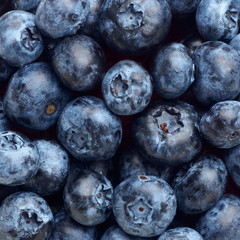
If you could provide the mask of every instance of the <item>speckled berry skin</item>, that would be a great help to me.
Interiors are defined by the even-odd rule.
[[[178,203],[178,210],[179,210],[187,214],[198,214],[203,212],[207,210],[213,206],[220,198],[224,192],[227,180],[227,170],[224,164],[220,159],[213,155],[204,154],[195,161],[183,166],[177,173],[172,184],[173,189],[176,195]]]
[[[119,118],[109,111],[104,103],[101,99],[91,96],[84,96],[75,99],[66,106],[59,118],[58,125],[58,138],[62,145],[77,159],[83,161],[98,161],[110,159],[116,152],[120,144],[122,136],[122,126]]]
[[[197,153],[201,150],[202,144],[199,129],[199,118],[197,113],[191,105],[184,102],[178,101],[174,102],[156,101],[133,120],[132,132],[134,140],[140,152],[149,160],[161,165],[172,166],[176,166],[191,161]]]
[[[115,188],[112,199],[112,207],[115,218],[120,227],[127,233],[135,236],[146,237],[151,237],[159,235],[165,231],[167,227],[172,221],[176,213],[176,197],[171,187],[162,179],[154,176],[142,175],[137,176],[133,176],[123,181]]]
[[[236,101],[222,101],[224,102],[219,102],[212,106],[210,110],[203,115],[200,122],[200,128],[201,134],[208,142],[216,147],[221,148],[230,148],[236,146],[240,144],[240,102]]]
[[[196,69],[196,74],[195,81],[193,85],[194,96],[201,104],[209,106],[221,101],[230,100],[234,99],[239,94],[240,84],[239,80],[240,76],[240,64],[238,60],[239,56],[236,50],[231,46],[222,42],[216,41],[210,41],[203,44],[195,50],[193,57]]]
[[[15,71],[16,69],[13,67],[7,64],[7,63],[4,59],[0,58],[0,83],[3,83],[8,81]]]
[[[26,128],[34,130],[46,130],[55,124],[62,110],[70,99],[69,93],[62,85],[51,68],[49,64],[41,62],[37,63],[33,63],[17,71],[10,80],[3,102],[6,115],[15,123]]]
[[[35,21],[35,15],[26,11],[14,10],[15,11],[10,11],[3,15],[0,19],[0,44],[1,46],[0,51],[0,55],[8,64],[12,66],[21,67],[34,61],[40,56],[44,48],[43,43],[42,37],[39,31],[36,26]]]
[[[154,46],[161,42],[166,36],[171,24],[171,12],[168,3],[164,0],[161,1],[155,0],[106,0],[102,5],[100,17],[100,25],[99,25],[102,36],[108,46],[117,51],[129,55],[142,55],[149,51]]]
[[[99,44],[91,38],[84,35],[73,35],[75,36],[68,37],[58,43],[56,47],[54,48],[52,56],[52,64],[55,71],[65,86],[75,91],[86,91],[91,90],[97,87],[101,82],[105,72],[105,56],[103,51]]]
[[[114,65],[106,74],[102,82],[102,93],[105,101],[110,110],[119,115],[132,115],[137,113],[141,111],[149,104],[152,94],[152,79],[149,73],[141,66],[135,62],[130,60],[123,60]]]
[[[54,1],[42,0],[38,6],[36,13],[36,23],[38,27],[43,34],[48,37],[54,38],[58,38],[66,36],[75,34],[82,26],[86,20],[89,10],[89,1],[85,0],[56,0]]]
[[[71,218],[64,208],[59,208],[54,214],[54,228],[50,237],[49,240],[97,240],[97,231],[96,227],[92,227],[84,226],[78,223]]]
[[[187,227],[181,227],[177,228],[171,229],[167,231],[158,238],[158,240],[193,240],[204,240],[202,236],[195,230]]]
[[[234,8],[230,1],[220,0],[202,0],[199,4],[197,8],[196,15],[196,22],[198,30],[202,37],[207,40],[225,40],[227,41],[232,39],[237,33],[239,28],[238,21],[238,14],[239,14],[238,10]]]
[[[178,97],[182,95],[189,87],[193,83],[194,79],[194,65],[191,57],[189,56],[187,48],[183,44],[177,43],[172,43],[168,45],[159,49],[154,59],[152,77],[153,75],[153,80],[154,90],[159,95],[164,98],[169,99],[173,99]]]
[[[12,0],[12,4],[13,8],[17,10],[21,10],[33,12],[35,11],[37,7],[41,0]]]
[[[236,240],[240,239],[240,199],[232,194],[224,194],[221,198],[214,206],[201,217],[196,226],[196,230],[201,234],[204,239],[215,240],[215,239],[228,240]]]
[[[54,223],[53,215],[50,208],[45,200],[36,194],[29,192],[17,192],[7,197],[3,202],[0,208],[0,238],[8,240],[35,240],[39,239],[43,240],[47,240],[49,237],[53,228],[53,221]]]
[[[12,131],[8,131],[6,132],[0,132],[0,184],[15,186],[24,184],[26,182],[37,173],[39,166],[39,156],[36,148],[33,143],[24,136]]]
[[[66,209],[72,218],[79,223],[86,226],[94,226],[104,222],[110,215],[111,211],[111,203],[113,188],[109,180],[104,176],[98,173],[93,171],[83,170],[76,168],[71,173],[66,185],[64,189],[64,193],[63,197],[64,201],[64,205]]]
[[[24,190],[31,191],[36,193],[42,196],[46,196],[54,194],[62,188],[66,180],[68,174],[69,168],[69,160],[67,152],[55,141],[37,140],[33,142],[37,149],[39,156],[39,167],[38,171],[35,176],[34,176],[23,186]]]

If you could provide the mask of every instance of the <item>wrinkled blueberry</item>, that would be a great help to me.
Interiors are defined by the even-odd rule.
[[[14,9],[19,10],[29,11],[31,12],[35,11],[37,7],[41,0],[12,0],[12,5]]]
[[[185,213],[190,214],[196,214],[201,213],[207,210],[213,206],[217,202],[224,192],[227,180],[227,172],[226,168],[224,164],[220,159],[213,155],[203,155],[195,161],[183,166],[177,173],[174,179],[172,186],[176,195],[178,203],[178,209]]]
[[[110,215],[111,211],[111,203],[113,188],[109,180],[104,176],[98,173],[93,171],[83,170],[76,168],[71,173],[64,189],[64,193],[63,197],[64,201],[64,205],[66,209],[72,218],[79,223],[86,226],[94,226],[104,222]]]
[[[105,68],[105,56],[103,51],[99,44],[89,37],[82,35],[77,35],[68,37],[61,41],[56,46],[53,51],[52,60],[53,67],[56,73],[59,77],[65,86],[75,91],[84,91],[91,90],[99,85],[102,80],[104,74]]]
[[[38,6],[36,13],[36,23],[41,32],[45,35],[52,38],[58,38],[69,35],[74,34],[80,29],[86,20],[89,10],[89,1],[85,0],[56,0],[52,1],[46,0],[42,0]]]
[[[0,17],[0,46],[1,44],[0,52],[0,56],[10,65],[14,66],[21,67],[32,62],[38,58],[41,54],[43,50],[43,41],[41,35],[38,30],[35,23],[35,16],[31,13],[23,11],[17,10],[10,11]]]
[[[137,117],[133,120],[132,132],[135,142],[140,152],[149,160],[162,165],[175,166],[192,160],[196,154],[200,151],[202,146],[199,128],[199,118],[197,113],[191,105],[181,101],[173,102],[156,101]]]
[[[230,148],[236,146],[240,144],[240,102],[236,101],[225,101],[223,102],[219,102],[212,106],[210,110],[203,115],[200,122],[200,130],[203,137],[211,144],[219,148]]]
[[[45,200],[36,194],[29,192],[19,192],[11,195],[6,198],[2,204],[0,208],[0,239],[15,240],[35,240],[39,239],[43,240],[47,240],[49,237],[53,228],[54,219],[50,208]]]
[[[2,132],[0,134],[0,184],[9,185],[21,185],[25,183],[32,177],[37,173],[39,166],[39,156],[36,148],[33,143],[24,136],[12,131]]]
[[[83,96],[75,99],[66,106],[59,118],[58,125],[58,138],[62,145],[77,159],[83,161],[97,161],[110,159],[116,152],[120,144],[122,136],[122,128],[120,119],[109,111],[101,99],[91,96]]]
[[[194,65],[192,60],[187,51],[187,48],[183,45],[179,43],[173,43],[159,49],[156,56],[154,60],[152,76],[153,76],[153,82],[154,90],[162,97],[167,99],[171,99],[176,98],[182,95],[188,88],[194,80]]]
[[[105,101],[110,110],[119,115],[130,115],[135,114],[143,110],[147,106],[150,101],[152,94],[152,80],[149,74],[144,68],[133,61],[127,60],[123,60],[114,65],[106,74],[102,82],[102,93]]]
[[[115,50],[128,55],[143,55],[153,47],[163,40],[167,34],[171,24],[171,13],[170,8],[166,0],[159,1],[157,0],[134,0],[129,1],[125,0],[105,0],[102,6],[100,17],[100,31],[104,40],[106,41],[107,45]]]
[[[63,87],[51,68],[47,63],[32,63],[16,72],[11,79],[4,97],[4,107],[7,117],[16,123],[29,129],[38,130],[46,130],[55,124],[63,108],[70,99],[69,94]]]
[[[171,187],[162,179],[154,176],[142,175],[133,176],[122,182],[115,188],[112,199],[112,207],[115,218],[120,227],[127,233],[135,236],[146,237],[151,237],[159,235],[164,232],[175,216],[176,210],[176,197]]]
[[[203,44],[195,50],[193,57],[196,69],[196,74],[195,81],[193,85],[194,94],[196,98],[201,104],[208,105],[212,105],[218,102],[228,100],[234,99],[239,93],[240,89],[240,67],[239,56],[236,50],[231,46],[222,42],[216,41],[211,41]]]
[[[220,200],[209,210],[201,217],[196,226],[196,230],[201,234],[204,239],[209,239],[234,240],[240,240],[240,199],[232,194],[227,194],[222,196]]]

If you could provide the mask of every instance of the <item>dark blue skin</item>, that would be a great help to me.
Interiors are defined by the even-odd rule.
[[[89,12],[89,1],[85,0],[68,0],[70,1],[62,0],[49,1],[47,0],[42,0],[38,6],[36,13],[36,23],[38,27],[43,34],[48,37],[54,38],[58,38],[66,36],[75,34],[82,26],[86,20],[87,16]]]
[[[1,98],[0,99],[0,132],[2,131],[6,131],[10,130],[11,127],[10,122],[7,117],[5,113],[4,107],[3,106],[3,102]]]
[[[132,132],[135,144],[136,144],[140,152],[149,160],[157,164],[168,166],[176,166],[190,161],[194,158],[196,154],[200,152],[202,146],[199,128],[199,118],[197,113],[191,105],[180,101],[175,102],[155,101],[149,107],[133,120]]]
[[[81,161],[95,161],[108,160],[114,156],[121,142],[122,134],[122,128],[120,119],[108,110],[105,104],[101,99],[91,96],[83,96],[75,99],[66,106],[59,118],[57,130],[58,134],[58,138],[62,145],[77,159]]]
[[[197,8],[196,15],[196,22],[198,30],[202,37],[206,40],[221,40],[228,41],[232,39],[238,32],[239,27],[238,22],[238,17],[239,13],[237,9],[231,4],[231,1],[221,0],[202,0],[199,4]]]
[[[0,132],[0,184],[8,185],[13,186],[21,185],[25,183],[30,179],[37,173],[39,166],[39,156],[37,150],[35,146],[29,139],[24,136],[12,131],[5,132]]]
[[[16,70],[15,68],[7,64],[7,63],[4,59],[0,58],[0,83],[2,83],[7,82]]]
[[[240,240],[240,199],[232,194],[224,194],[221,198],[216,204],[201,217],[196,226],[196,230],[201,234],[204,239],[208,239],[235,240]]]
[[[62,110],[70,99],[69,93],[62,85],[51,68],[49,64],[41,62],[42,63],[33,63],[17,71],[11,79],[4,97],[4,107],[6,114],[9,118],[11,120],[21,126],[34,130],[46,130],[55,124]]]
[[[202,236],[196,231],[193,229],[185,227],[180,227],[178,228],[170,229],[160,236],[157,240],[192,240],[204,240]]]
[[[240,65],[238,52],[231,46],[222,42],[216,41],[210,41],[203,44],[195,50],[193,57],[196,69],[195,81],[193,85],[193,89],[195,97],[201,104],[209,106],[221,101],[230,100],[235,98],[239,94],[240,88],[240,84],[239,80],[240,76]]]
[[[106,74],[103,79],[102,84],[102,93],[105,101],[109,109],[113,112],[119,115],[132,115],[137,113],[143,110],[149,103],[151,99],[152,93],[152,79],[149,73],[141,66],[135,62],[130,60],[123,60],[114,65]]]
[[[65,184],[69,169],[69,160],[67,152],[55,141],[38,140],[33,142],[37,149],[39,156],[39,167],[38,171],[35,176],[32,177],[29,181],[24,184],[23,189],[27,191],[31,191],[36,193],[42,196],[46,196],[51,195],[55,193],[60,190],[63,186]]]
[[[188,53],[191,55],[189,56],[193,56],[194,53],[198,46],[199,47],[203,42],[204,44],[204,41],[201,36],[197,33],[192,33],[190,34],[181,41],[181,43],[187,47],[188,49]]]
[[[17,10],[21,10],[33,12],[35,11],[37,7],[41,0],[12,0],[12,4],[13,8]]]
[[[237,35],[233,38],[229,44],[233,47],[239,52],[240,52],[240,34]]]
[[[17,192],[7,197],[3,202],[0,208],[0,239],[15,240],[37,240],[39,239],[44,240],[48,240],[49,237],[53,228],[54,222],[53,215],[49,206],[45,200],[36,194],[29,192]]]
[[[123,181],[115,188],[112,199],[112,206],[115,219],[122,230],[131,235],[142,237],[153,237],[163,233],[172,221],[176,213],[176,198],[172,189],[167,182],[160,178],[154,176],[144,175],[140,175],[136,176],[133,176]]]
[[[224,101],[215,104],[209,111],[205,113],[201,119],[200,124],[200,129],[202,137],[206,139],[209,143],[216,147],[225,149],[227,148],[231,148],[240,144],[240,128],[239,124],[240,120],[240,102],[236,101]]]
[[[67,183],[64,189],[63,199],[65,208],[72,218],[79,223],[86,226],[95,226],[106,221],[109,217],[111,213],[111,203],[113,188],[110,182],[106,177],[99,173],[89,170],[81,170],[78,168],[76,168],[71,171]]]
[[[154,91],[160,96],[167,99],[173,99],[178,97],[182,95],[189,87],[193,83],[194,79],[194,65],[191,57],[189,56],[187,48],[183,44],[177,43],[172,43],[168,45],[159,49],[154,59],[152,77],[153,75],[153,81]]]
[[[8,64],[12,66],[21,67],[34,61],[40,56],[44,48],[42,36],[36,26],[35,21],[35,15],[26,11],[14,10],[15,11],[10,11],[3,15],[0,19],[0,44],[1,46],[0,51],[0,55]]]
[[[135,1],[127,0],[105,0],[102,6],[100,17],[100,31],[103,38],[109,47],[117,51],[126,55],[142,55],[146,53],[165,38],[170,28],[171,22],[171,12],[169,6],[165,0],[160,1],[156,0],[139,0]]]
[[[224,192],[227,180],[227,170],[224,164],[220,159],[213,155],[206,154],[201,156],[195,161],[183,166],[177,173],[173,181],[172,186],[176,195],[178,203],[178,210],[179,210],[187,214],[198,214],[203,212],[207,210],[213,206],[217,202]]]
[[[58,43],[56,47],[54,48],[52,56],[52,64],[55,71],[65,86],[75,91],[86,91],[91,90],[99,86],[105,73],[105,56],[103,51],[99,44],[91,38],[84,35],[76,35],[74,36],[68,37]]]
[[[59,209],[54,213],[54,228],[50,237],[49,240],[97,240],[97,231],[96,227],[90,227],[84,226],[78,223],[72,219],[63,207]]]

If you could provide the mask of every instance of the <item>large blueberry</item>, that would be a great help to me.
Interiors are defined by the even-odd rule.
[[[75,91],[84,91],[91,90],[99,85],[102,80],[105,70],[105,56],[103,51],[99,44],[89,37],[82,35],[76,35],[74,36],[68,37],[58,43],[56,47],[54,48],[52,56],[52,61],[53,67],[56,73],[65,86]]]
[[[103,38],[110,47],[122,53],[129,55],[143,55],[166,37],[171,24],[171,13],[170,8],[166,0],[160,0],[162,1],[154,0],[107,0],[102,4],[100,19],[100,31]]]
[[[147,106],[150,101],[152,94],[152,79],[148,72],[144,68],[133,61],[127,60],[123,60],[114,65],[106,74],[102,82],[102,92],[106,103],[110,110],[119,115],[130,115],[135,114],[143,110]]]
[[[4,97],[4,108],[7,116],[18,125],[23,126],[29,129],[38,130],[46,130],[55,124],[63,108],[70,99],[69,94],[64,88],[48,63],[32,63],[16,72],[11,79]]]
[[[23,11],[17,10],[9,11],[0,18],[0,46],[1,44],[0,52],[0,56],[10,65],[14,66],[21,67],[34,61],[40,56],[43,50],[43,41],[41,35],[36,26],[35,21],[35,16],[31,13]]]
[[[170,166],[175,166],[192,160],[196,154],[200,151],[202,146],[199,128],[199,118],[197,113],[191,105],[181,101],[173,102],[156,101],[138,116],[133,121],[132,133],[136,144],[139,150],[146,158],[159,164]]]
[[[82,161],[97,161],[110,159],[116,152],[120,144],[122,136],[122,128],[120,119],[109,111],[104,103],[101,99],[91,96],[83,96],[75,99],[67,105],[60,116],[58,123],[58,139],[67,150],[76,158]]]

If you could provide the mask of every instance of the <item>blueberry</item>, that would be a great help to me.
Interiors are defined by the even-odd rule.
[[[58,43],[56,47],[54,48],[52,56],[52,61],[53,67],[56,73],[59,77],[65,86],[75,91],[84,91],[91,90],[95,88],[99,85],[102,80],[104,74],[105,68],[105,56],[103,51],[99,44],[89,37],[82,35],[77,35],[68,37]]]
[[[192,59],[189,55],[185,46],[179,43],[173,43],[159,49],[155,58],[154,57],[153,72],[152,71],[154,90],[162,97],[167,99],[171,99],[176,98],[180,96],[187,90],[194,80],[194,65]]]
[[[55,124],[63,108],[70,99],[69,93],[65,90],[48,63],[32,63],[16,72],[11,79],[4,97],[4,107],[7,117],[19,125],[34,130],[46,130]]]
[[[12,4],[13,8],[17,10],[21,10],[33,12],[35,11],[37,7],[41,0],[12,0]]]
[[[133,61],[127,60],[123,60],[114,65],[106,74],[102,82],[102,93],[105,101],[110,110],[119,115],[130,115],[135,114],[143,110],[147,106],[150,101],[152,94],[152,80],[149,74],[144,68]]]
[[[25,183],[37,173],[39,166],[39,156],[35,146],[30,140],[24,136],[12,131],[5,132],[0,132],[0,184],[16,186],[17,185],[21,185]]]
[[[171,229],[167,231],[162,235],[157,239],[159,240],[194,240],[203,240],[203,238],[198,232],[193,229],[185,227],[181,227],[177,228]]]
[[[176,195],[178,203],[178,209],[185,213],[190,214],[196,214],[201,213],[207,210],[213,206],[217,202],[224,192],[227,180],[227,172],[226,168],[224,164],[220,159],[213,155],[204,154],[195,161],[183,166],[177,173],[174,179],[172,186]]]
[[[201,234],[204,239],[211,239],[232,240],[236,240],[240,239],[240,199],[232,194],[227,194],[222,196],[220,200],[209,210],[201,217],[196,226],[196,230]]]
[[[202,135],[208,142],[216,147],[221,148],[230,148],[236,146],[240,144],[240,102],[236,101],[222,101],[224,102],[219,102],[212,106],[212,107],[209,111],[205,113],[201,119],[200,124],[200,130]]]
[[[107,45],[115,50],[128,55],[143,55],[165,38],[170,28],[171,22],[171,12],[169,6],[165,0],[160,1],[156,0],[137,0],[133,1],[121,0],[105,0],[102,6],[100,17],[100,31],[104,40],[106,41]]]
[[[89,1],[85,0],[56,0],[54,1],[42,0],[38,6],[36,13],[36,23],[41,32],[45,35],[52,38],[58,38],[69,35],[75,34],[82,26],[86,20],[89,10]]]
[[[15,68],[7,64],[7,63],[4,59],[0,58],[0,83],[3,83],[8,81],[15,71]]]
[[[216,41],[210,41],[203,44],[195,50],[193,57],[196,68],[196,74],[195,81],[193,85],[193,88],[196,99],[202,104],[207,105],[212,105],[218,102],[228,100],[234,99],[239,93],[240,89],[240,84],[239,80],[240,76],[240,69],[239,56],[236,50],[231,46],[222,42]]]
[[[37,195],[33,193],[29,192],[19,192],[11,195],[6,198],[2,204],[0,208],[0,239],[15,240],[31,240],[36,239],[47,240],[51,233],[53,226],[53,216],[50,208],[45,200]]]
[[[139,175],[137,176],[133,176],[125,180],[118,185],[113,192],[112,203],[113,212],[116,220],[120,227],[127,233],[135,236],[146,237],[151,237],[159,235],[165,231],[167,227],[172,221],[176,213],[176,197],[171,187],[162,179],[154,176],[144,175]]]
[[[69,160],[67,152],[55,141],[39,140],[33,142],[37,149],[39,156],[39,167],[38,171],[35,176],[34,176],[23,186],[25,190],[31,191],[43,196],[51,195],[59,191],[64,184],[66,180],[69,168]]]
[[[120,119],[109,111],[101,99],[91,96],[83,96],[75,99],[66,106],[59,118],[58,125],[58,139],[67,150],[77,159],[83,161],[98,161],[110,159],[116,152],[120,144],[122,135],[122,128]]]
[[[237,9],[232,5],[231,1],[219,0],[211,0],[211,2],[208,0],[202,0],[199,4],[197,8],[196,15],[196,22],[199,32],[204,39],[209,40],[225,40],[227,41],[232,39],[237,33],[239,28],[238,21],[238,17],[239,13]]]
[[[38,30],[35,23],[35,16],[31,13],[23,11],[17,10],[10,11],[0,17],[0,46],[1,44],[0,52],[0,56],[10,65],[14,66],[21,67],[34,61],[40,56],[42,52],[44,47],[43,42],[41,35]]]
[[[140,152],[149,160],[161,165],[174,166],[182,164],[193,159],[196,154],[200,151],[202,146],[199,128],[199,118],[192,105],[180,101],[174,102],[155,101],[151,106],[147,108],[144,112],[135,118],[133,122],[132,131],[134,140]]]
[[[79,223],[86,226],[94,226],[104,222],[110,215],[111,211],[111,203],[113,188],[109,180],[104,176],[99,173],[93,171],[83,170],[76,168],[71,171],[69,178],[66,185],[64,189],[64,193],[63,197],[64,201],[64,205],[66,209],[72,218]]]

